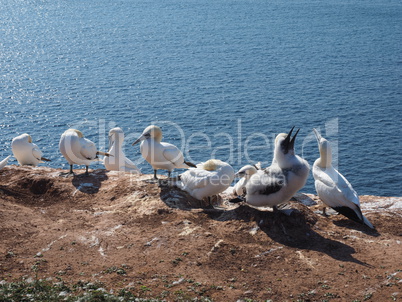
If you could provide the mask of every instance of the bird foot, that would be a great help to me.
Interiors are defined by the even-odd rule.
[[[158,186],[161,187],[169,187],[173,184],[172,183],[170,179],[157,179],[156,181],[158,182]]]
[[[159,183],[159,179],[152,178],[150,179],[144,180],[144,182],[152,184],[155,184]]]
[[[63,172],[58,175],[61,177],[67,178],[71,177],[75,177],[76,176],[75,173],[67,172]]]

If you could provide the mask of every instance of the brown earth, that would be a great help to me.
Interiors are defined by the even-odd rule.
[[[129,290],[139,297],[163,298],[169,301],[185,300],[197,297],[209,297],[215,301],[257,300],[290,301],[383,301],[402,300],[402,218],[401,198],[361,196],[362,210],[376,227],[376,231],[337,215],[325,217],[318,213],[319,205],[307,206],[298,201],[305,199],[313,203],[319,199],[314,195],[300,196],[286,207],[293,209],[274,212],[266,209],[259,210],[243,205],[228,205],[228,196],[223,194],[219,200],[213,201],[215,207],[201,208],[202,204],[178,189],[146,182],[150,175],[140,176],[97,170],[87,177],[82,175],[71,178],[61,178],[57,169],[8,166],[0,171],[0,281],[9,282],[23,279],[46,278],[55,282],[62,280],[68,283],[85,282],[101,282],[108,291]]]

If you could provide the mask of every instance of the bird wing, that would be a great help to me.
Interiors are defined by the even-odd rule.
[[[96,158],[96,152],[97,152],[95,144],[91,141],[85,138],[80,138],[80,143],[81,147],[80,154],[82,156],[86,159],[88,160],[92,160]]]
[[[261,181],[262,186],[259,190],[259,194],[265,195],[269,195],[278,192],[286,183],[286,178],[281,169],[278,169],[278,168],[274,166],[270,166],[263,171],[263,173],[259,173]]]
[[[171,144],[167,143],[161,143],[164,148],[163,151],[163,155],[166,160],[176,165],[182,165],[184,162],[184,158],[182,152],[175,146]]]
[[[33,148],[32,149],[32,154],[38,161],[42,161],[41,160],[43,154],[42,152],[36,144],[32,143]]]
[[[315,167],[313,175],[315,179],[315,184],[316,190],[320,198],[324,203],[332,208],[336,209],[349,208],[356,212],[356,215],[361,217],[361,212],[358,201],[358,197],[356,193],[350,185],[350,183],[348,187],[345,181],[346,180],[339,172],[334,169],[327,168],[324,172],[321,168]]]
[[[200,168],[190,168],[189,170],[182,174],[181,175],[181,181],[183,184],[185,189],[193,190],[198,188],[202,188],[206,186],[209,183],[210,177],[214,175],[214,173],[209,171],[204,170]]]
[[[342,193],[345,199],[351,202],[352,202],[360,208],[360,204],[358,195],[349,182],[342,174],[335,170],[336,171],[338,175],[337,180],[338,180],[337,185],[338,190]]]
[[[258,170],[249,180],[246,185],[246,190],[247,196],[256,195],[270,195],[279,191],[285,184],[285,177],[283,173],[278,168],[277,170],[275,166],[271,166],[263,170]]]

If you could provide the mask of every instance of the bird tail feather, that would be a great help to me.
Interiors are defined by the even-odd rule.
[[[368,221],[368,219],[364,216],[363,215],[363,220],[364,224],[371,228],[372,229],[376,228]]]

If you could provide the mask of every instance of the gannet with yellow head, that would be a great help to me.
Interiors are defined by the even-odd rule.
[[[42,163],[45,161],[50,161],[49,159],[42,157],[43,153],[36,144],[32,142],[32,138],[29,134],[25,133],[13,138],[11,145],[12,151],[14,156],[17,160],[20,165],[27,165],[36,166],[40,163]]]
[[[108,153],[113,156],[109,157],[105,157],[103,161],[104,165],[107,170],[127,172],[134,173],[140,173],[140,171],[136,165],[129,159],[125,155],[123,151],[124,133],[122,129],[117,127],[110,130],[108,135],[109,141],[109,148]]]
[[[94,143],[90,140],[86,139],[81,131],[74,129],[67,129],[62,135],[59,143],[59,147],[60,151],[70,165],[70,170],[65,176],[74,175],[73,168],[73,164],[82,165],[86,165],[86,170],[85,175],[89,175],[88,170],[88,166],[92,163],[99,160],[98,155],[110,156],[109,154],[104,152],[98,151]]]
[[[190,195],[199,200],[219,194],[227,189],[233,181],[235,172],[233,168],[227,163],[217,159],[211,159],[203,163],[198,164],[195,168],[190,168],[179,176],[181,182],[177,185],[183,190],[189,193]]]
[[[314,163],[312,172],[315,180],[315,187],[318,195],[324,205],[332,208],[336,211],[352,220],[366,225],[371,228],[375,228],[362,213],[360,207],[359,196],[345,177],[332,166],[332,149],[329,141],[322,137],[320,133],[315,129],[313,129],[317,140],[320,156]],[[325,206],[323,212],[325,216]]]
[[[195,167],[195,165],[185,161],[182,153],[175,145],[168,143],[162,141],[162,132],[160,128],[155,125],[151,125],[146,128],[141,135],[132,145],[134,145],[141,142],[140,149],[141,153],[143,157],[152,167],[154,171],[154,179],[158,179],[156,174],[158,169],[168,170],[168,177],[170,177],[172,171],[177,168],[184,168]]]
[[[310,168],[306,160],[295,154],[294,145],[299,129],[293,137],[291,136],[294,126],[288,134],[284,133],[278,134],[275,140],[274,155],[271,166],[251,176],[246,185],[246,193],[245,200],[248,204],[259,207],[264,206],[276,207],[278,204],[289,201],[292,196],[304,186],[307,180]]]

